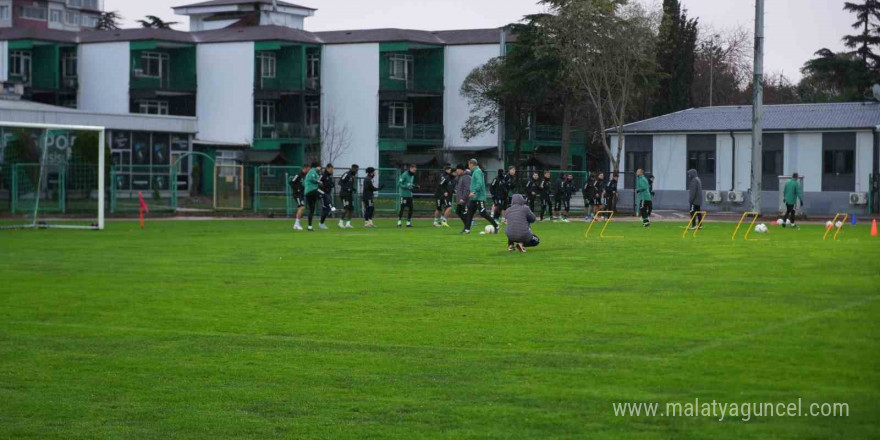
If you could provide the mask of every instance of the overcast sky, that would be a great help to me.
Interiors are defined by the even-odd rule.
[[[542,11],[533,0],[287,0],[317,9],[315,16],[306,20],[306,30],[314,31],[392,27],[431,30],[497,27],[516,21],[524,15]],[[800,79],[800,67],[819,48],[828,47],[834,50],[842,50],[841,36],[851,31],[849,25],[856,19],[842,10],[844,0],[766,0],[766,69],[770,72],[781,72],[794,80]],[[690,15],[716,30],[741,26],[754,29],[754,0],[682,0]],[[186,30],[186,18],[173,15],[171,7],[194,2],[198,0],[105,0],[107,10],[116,10],[123,14],[125,27],[133,27],[137,19],[145,15],[157,15],[168,21],[182,21],[176,28]]]

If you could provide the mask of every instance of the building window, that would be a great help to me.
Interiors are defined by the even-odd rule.
[[[47,8],[43,7],[21,6],[19,8],[19,17],[21,18],[33,20],[46,21],[47,19]]]
[[[9,74],[13,76],[21,77],[25,83],[29,83],[31,68],[31,64],[32,60],[30,51],[23,51],[18,50],[10,52],[10,69]]]
[[[309,54],[307,58],[307,78],[314,79],[319,77],[320,65],[320,59],[318,54]]]
[[[73,78],[77,77],[77,54],[74,52],[66,52],[63,57],[62,64],[62,73],[64,78]]]
[[[408,105],[405,103],[392,103],[389,107],[389,127],[394,128],[406,128],[408,120]]]
[[[54,23],[62,23],[62,10],[53,9],[51,10],[50,11],[50,21]]]
[[[163,78],[164,74],[169,68],[169,55],[165,53],[151,52],[143,52],[141,56],[141,68],[143,77],[152,78]]]
[[[167,101],[151,100],[142,100],[137,102],[138,106],[138,113],[142,114],[159,115],[169,115],[169,105]]]
[[[276,78],[277,73],[276,69],[277,65],[276,55],[274,52],[262,51],[257,55],[260,61],[260,69],[262,78]]]
[[[69,7],[81,7],[82,5],[82,1],[84,0],[68,0],[67,4],[68,4]]]
[[[93,15],[82,14],[82,26],[91,28],[95,28],[97,25],[98,21],[98,17]]]
[[[390,59],[390,78],[394,80],[402,80],[407,81],[410,79],[413,69],[413,58],[411,55],[401,54],[393,54]]]
[[[80,24],[80,15],[78,12],[72,11],[66,11],[65,14],[65,20],[66,24],[75,26],[79,26]]]
[[[259,119],[259,122],[262,127],[274,127],[275,123],[275,102],[271,101],[257,101],[256,107]]]
[[[307,125],[311,126],[315,126],[320,124],[320,106],[318,101],[310,101],[306,103],[306,121]]]
[[[0,20],[8,20],[10,17],[10,6],[6,5],[0,5]]]
[[[855,158],[854,151],[850,150],[825,150],[824,152],[823,165],[825,174],[832,174],[841,175],[854,173],[854,160]]]
[[[690,151],[688,159],[688,169],[695,169],[700,174],[715,174],[715,152],[709,151]]]

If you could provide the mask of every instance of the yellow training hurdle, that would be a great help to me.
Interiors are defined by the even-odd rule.
[[[840,220],[841,225],[838,227],[827,228],[823,236],[823,240],[827,239],[829,233],[835,228],[837,230],[833,236],[833,240],[837,240],[838,235],[845,224],[848,218],[848,213],[837,213],[832,221],[832,225],[835,225],[842,216],[842,220]]]
[[[754,226],[758,219],[760,214],[757,212],[748,211],[750,212],[744,212],[736,228],[731,237],[731,240],[735,240],[740,229],[747,216],[751,216],[752,219],[743,237],[746,241],[756,241],[759,239],[749,238],[749,234],[751,233],[754,228]]]
[[[701,228],[704,221],[709,212],[706,211],[696,211],[692,216],[689,221],[682,236],[682,238],[686,237],[689,231],[689,229],[693,224],[695,227],[693,234],[693,237],[696,237],[698,232]],[[697,215],[701,215],[699,222],[694,223]]]
[[[600,232],[600,238],[624,238],[624,236],[605,236],[604,234],[606,229],[610,223],[614,215],[614,211],[600,211],[596,213],[596,217],[604,214],[608,214],[608,216],[604,223],[604,225]],[[595,222],[591,221],[589,226],[585,234],[585,239],[589,238],[590,231],[591,231]]]

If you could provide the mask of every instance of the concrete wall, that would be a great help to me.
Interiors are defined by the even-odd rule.
[[[8,60],[8,41],[0,41],[0,82],[4,82],[8,80],[9,67]]]
[[[253,140],[254,102],[253,96],[254,86],[254,42],[237,42],[235,43],[209,44],[200,45],[197,52],[197,64],[199,83],[197,101],[197,113],[199,124],[198,140],[231,143],[251,144]]]
[[[6,6],[8,13],[6,19],[0,19],[0,28],[12,27],[13,21],[12,22],[13,13],[13,9],[12,0],[0,0],[0,6]]]
[[[379,85],[379,66],[380,56],[378,43],[362,44],[332,45],[324,46],[321,67],[322,96],[321,100],[322,130],[329,130],[331,122],[335,122],[335,130],[347,128],[352,144],[346,152],[333,160],[340,169],[356,162],[363,170],[368,166],[377,167],[379,162],[378,139],[379,105],[378,97]]]
[[[653,149],[653,171],[655,178],[654,187],[655,191],[662,190],[686,190],[686,165],[687,139],[686,135],[658,135],[654,136]]]
[[[470,115],[471,108],[465,97],[461,96],[460,91],[462,84],[472,70],[486,63],[491,59],[500,55],[500,46],[496,44],[486,45],[447,46],[445,50],[445,60],[444,83],[445,92],[444,99],[444,129],[446,137],[446,142],[449,147],[458,148],[498,146],[498,133],[487,133],[468,141],[464,139],[461,131]]]
[[[870,188],[870,183],[867,176],[873,171],[873,132],[859,132],[856,136],[856,154],[855,158],[856,164],[855,169],[856,177],[855,192],[868,192]]]
[[[78,74],[79,80],[78,105],[79,109],[90,112],[105,113],[129,113],[130,51],[130,42],[121,42],[90,44],[83,44],[78,47]]]
[[[784,174],[789,175],[796,172],[804,178],[804,192],[821,192],[822,186],[822,133],[798,132],[785,134],[784,157]]]

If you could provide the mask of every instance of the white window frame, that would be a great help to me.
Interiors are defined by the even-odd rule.
[[[87,14],[81,14],[81,24],[83,27],[94,28],[97,26],[98,21],[98,17],[93,15]]]
[[[408,128],[408,121],[409,105],[406,103],[391,103],[389,106],[389,113],[388,126],[391,128]],[[402,126],[399,120],[398,122],[397,114],[398,110],[402,112],[403,117]]]
[[[40,21],[48,21],[48,7],[23,6],[19,6],[19,17],[24,19]],[[29,15],[28,12],[33,13],[33,15]]]
[[[169,115],[169,105],[168,101],[156,100],[140,100],[135,102],[138,106],[138,114],[159,115]]]
[[[78,61],[76,52],[65,52],[62,58],[62,78],[75,78],[78,76],[77,69],[77,63]]]
[[[277,57],[275,53],[270,51],[261,51],[258,55],[261,64],[261,77],[273,79],[277,77]]]
[[[10,5],[0,5],[0,20],[6,20],[10,19]]]
[[[63,11],[58,9],[50,9],[49,14],[50,19],[49,21],[53,23],[56,23],[63,24]]]
[[[256,107],[259,119],[259,123],[261,127],[275,127],[276,121],[276,103],[273,101],[261,101],[256,101]]]
[[[306,121],[308,126],[314,126],[320,124],[320,101],[308,101],[306,104]]]
[[[73,26],[80,26],[80,13],[75,11],[67,10],[64,15],[65,24]]]
[[[67,6],[72,7],[81,7],[82,5],[82,0],[67,0]]]
[[[390,79],[395,80],[409,81],[412,75],[413,65],[413,56],[408,54],[392,54],[390,57],[390,65],[389,69]]]
[[[307,56],[307,79],[314,79],[319,77],[319,71],[320,55],[312,53]]]
[[[10,60],[9,75],[22,77],[25,78],[25,82],[29,84],[33,66],[32,65],[32,53],[27,50],[14,50],[10,52]]]
[[[144,51],[141,55],[141,63],[142,77],[149,78],[163,79],[164,66],[168,64],[170,70],[170,56],[166,53]],[[147,67],[148,62],[156,62],[158,67],[157,69],[158,73],[157,75],[150,75],[149,70]]]

